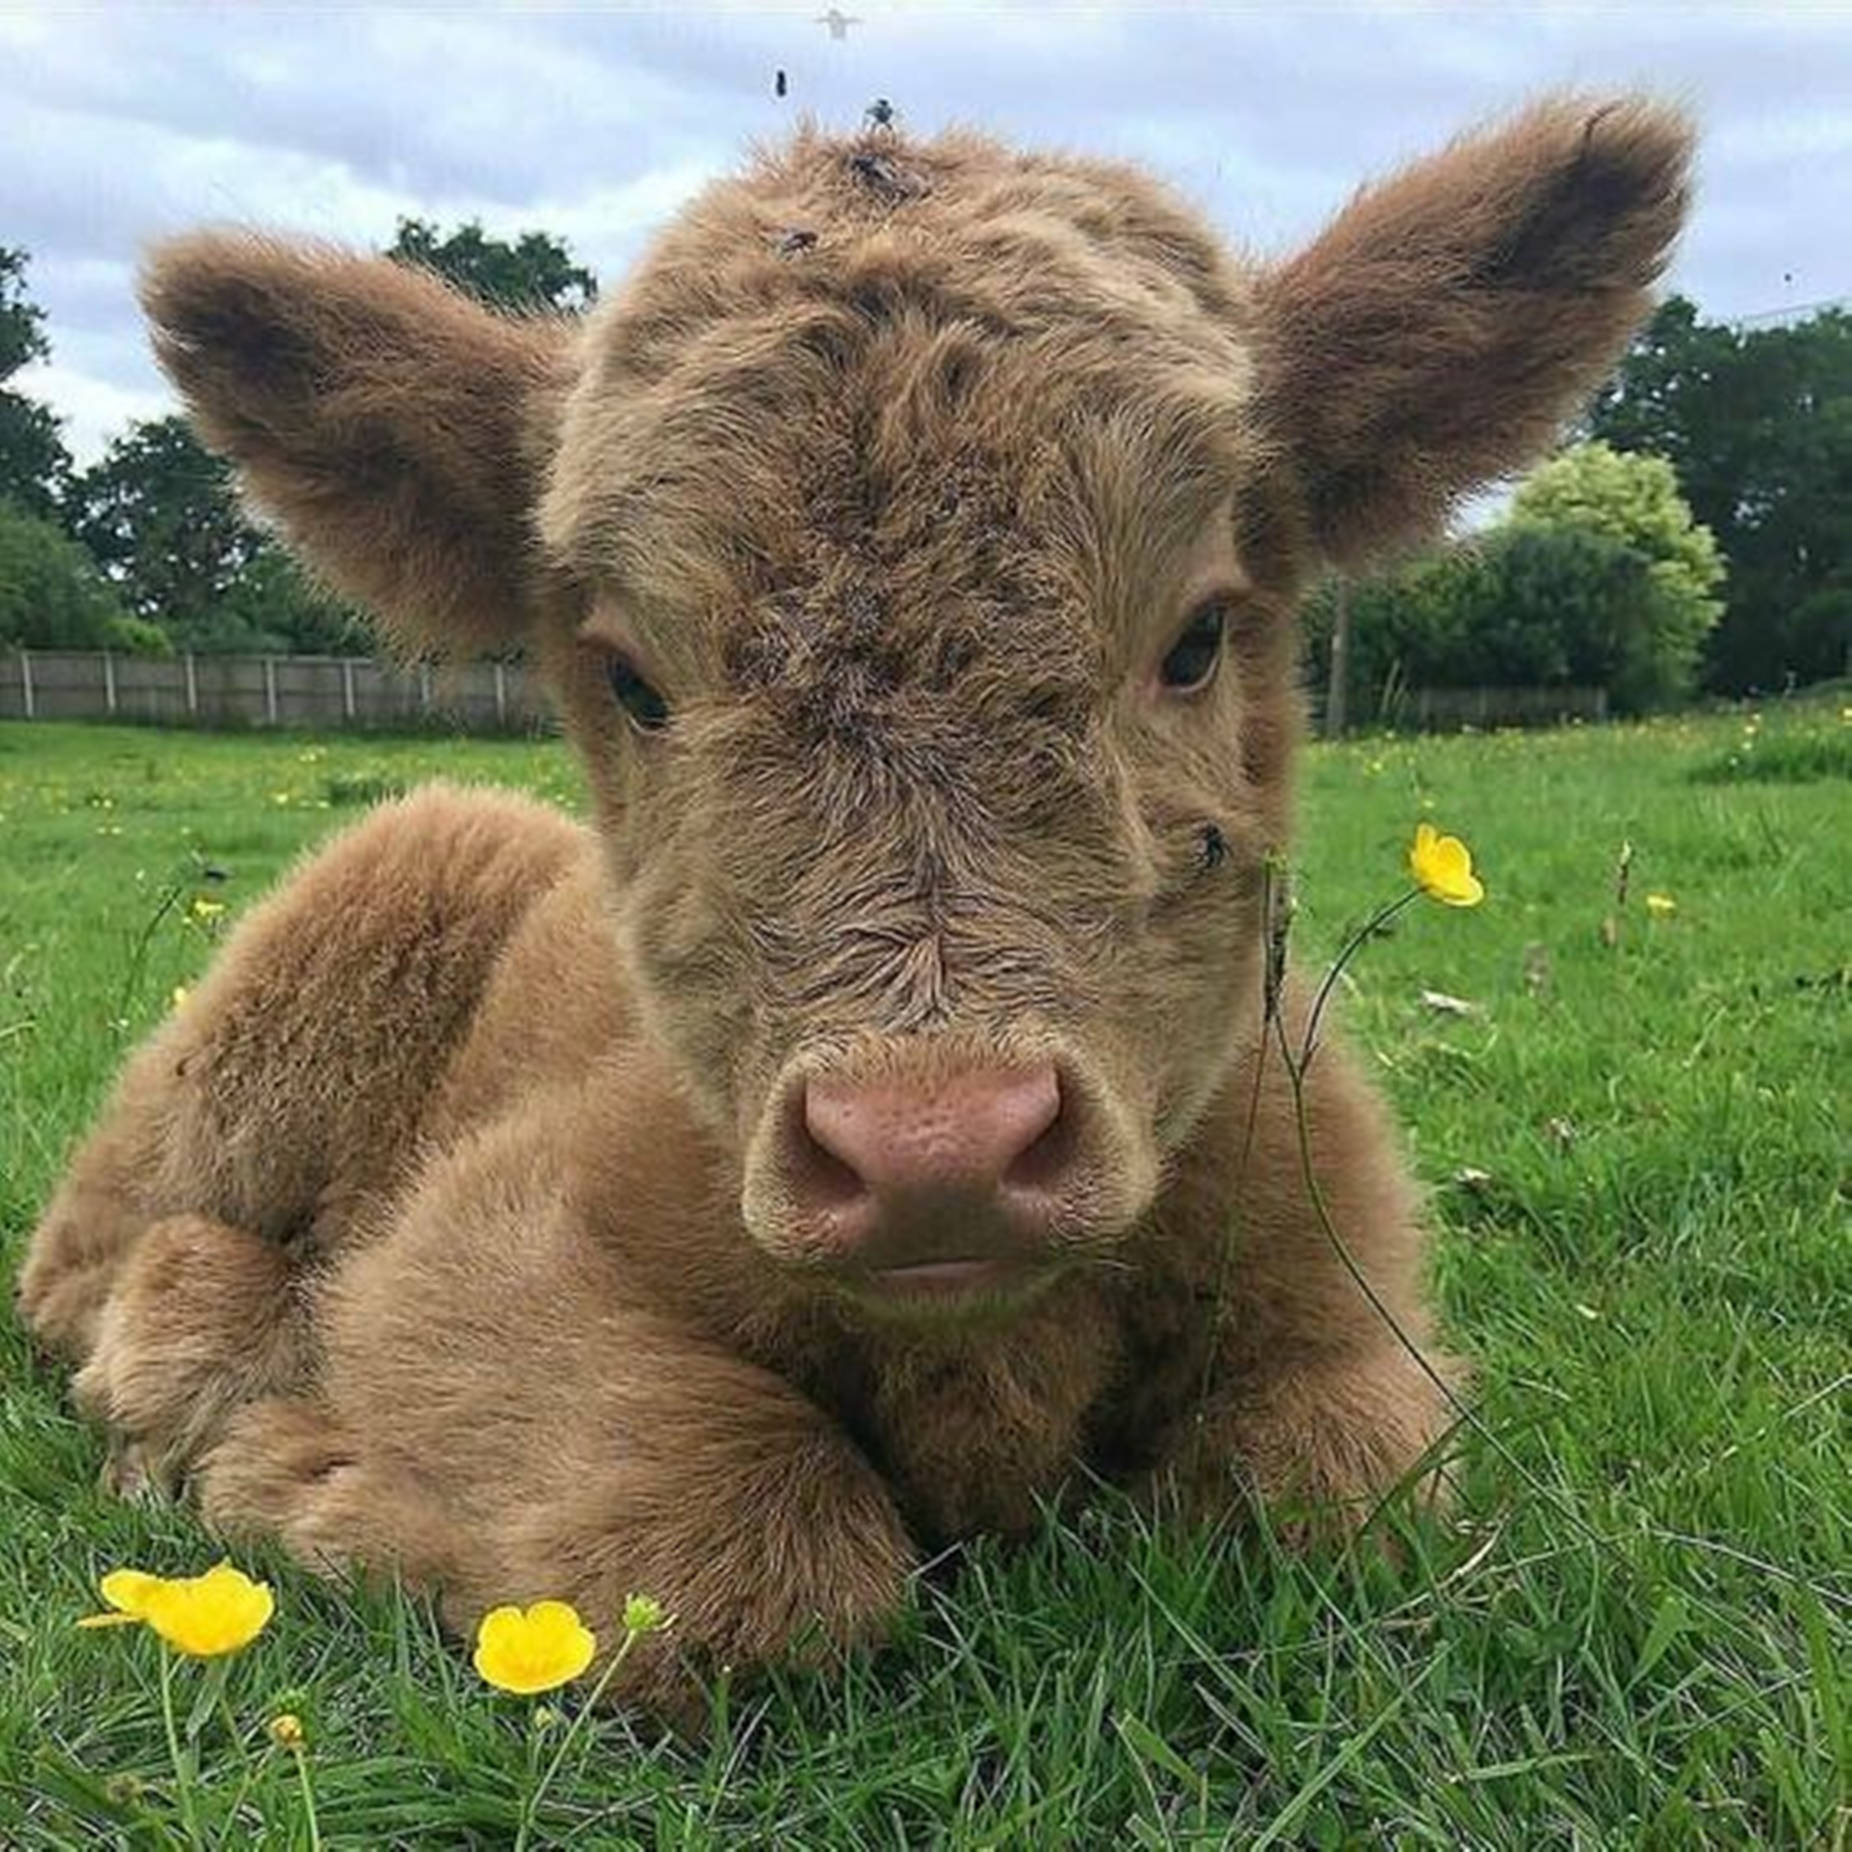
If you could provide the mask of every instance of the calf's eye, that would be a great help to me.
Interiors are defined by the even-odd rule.
[[[1220,661],[1228,614],[1226,600],[1216,598],[1197,608],[1162,663],[1159,682],[1169,691],[1182,693],[1193,692],[1205,687],[1212,681]]]
[[[613,655],[608,660],[607,675],[613,695],[637,728],[647,733],[666,727],[670,717],[669,705],[655,687],[641,676],[631,662],[623,655]]]

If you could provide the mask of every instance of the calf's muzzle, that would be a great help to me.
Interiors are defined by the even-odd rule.
[[[1073,1085],[1053,1059],[1020,1064],[906,1065],[869,1076],[829,1070],[801,1075],[787,1088],[768,1161],[778,1178],[783,1223],[803,1259],[879,1296],[953,1297],[1006,1289],[1050,1260],[1050,1241],[1070,1215],[1081,1144]]]

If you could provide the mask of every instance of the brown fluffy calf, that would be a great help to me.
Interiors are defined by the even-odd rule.
[[[593,830],[517,799],[439,787],[376,813],[248,917],[194,997],[139,1052],[31,1242],[22,1295],[33,1330],[82,1363],[78,1388],[144,1470],[190,1476],[215,1527],[276,1533],[308,1562],[392,1563],[441,1590],[459,1625],[495,1602],[562,1595],[607,1629],[627,1590],[650,1590],[678,1616],[675,1642],[625,1668],[633,1693],[673,1703],[695,1667],[877,1633],[924,1549],[977,1530],[1013,1530],[1088,1471],[1219,1513],[1252,1496],[1354,1514],[1413,1469],[1446,1419],[1439,1394],[1345,1274],[1302,1189],[1281,1065],[1260,1060],[1263,864],[1286,840],[1294,711],[1290,610],[1307,574],[1429,529],[1459,494],[1540,448],[1635,326],[1682,215],[1687,132],[1652,105],[1551,101],[1363,193],[1303,254],[1273,267],[1235,261],[1150,181],[1115,166],[1016,154],[975,138],[801,137],[695,203],[589,325],[501,319],[390,263],[233,234],[188,238],[157,253],[144,288],[160,354],[201,426],[310,560],[417,650],[524,646],[550,682],[592,784]],[[1331,1046],[1310,1077],[1315,1156],[1335,1223],[1404,1329],[1426,1336],[1412,1195],[1375,1102]]]

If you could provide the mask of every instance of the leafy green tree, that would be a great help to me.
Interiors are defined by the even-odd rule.
[[[184,418],[172,416],[131,425],[96,465],[70,480],[67,524],[96,558],[123,604],[141,620],[158,626],[181,647],[205,651],[368,652],[374,639],[359,611],[312,583],[273,536],[244,515],[229,467],[198,444]],[[491,238],[473,221],[446,235],[428,221],[404,219],[388,255],[400,262],[425,266],[498,309],[574,312],[596,297],[595,279],[576,263],[563,242],[535,231],[510,243]]]
[[[72,526],[101,564],[132,611],[184,640],[211,623],[212,616],[252,560],[262,538],[237,508],[228,467],[198,444],[184,418],[174,415],[133,424],[74,485]]]
[[[52,522],[0,500],[0,645],[55,649],[117,649],[138,653],[169,653],[171,646],[162,631],[130,616],[87,552]]]
[[[1637,712],[1676,696],[1678,679],[1659,644],[1658,607],[1661,596],[1649,559],[1622,541],[1590,528],[1514,521],[1352,585],[1352,627],[1348,701],[1352,718],[1361,724],[1395,719],[1404,691],[1415,688],[1603,688],[1614,712]],[[1305,618],[1310,671],[1321,683],[1327,668],[1333,597],[1328,587],[1312,598]]]
[[[1659,600],[1649,559],[1620,539],[1591,527],[1518,522],[1496,529],[1474,553],[1474,660],[1486,682],[1506,685],[1604,688],[1612,712],[1632,713],[1675,700],[1684,690],[1679,676],[1690,671],[1687,657],[1670,664],[1656,644],[1655,612]]]
[[[1694,520],[1670,462],[1655,455],[1621,452],[1597,440],[1571,446],[1538,467],[1518,488],[1506,519],[1511,525],[1601,536],[1630,550],[1645,563],[1646,576],[1632,621],[1616,627],[1601,682],[1626,712],[1675,702],[1692,692],[1705,641],[1723,612],[1724,565],[1711,532]]]
[[[1661,307],[1589,414],[1588,431],[1620,450],[1656,452],[1669,460],[1697,520],[1711,530],[1730,565],[1727,609],[1707,642],[1706,685],[1731,693],[1844,673],[1852,659],[1852,315],[1833,309],[1788,326],[1748,329],[1702,322],[1690,301],[1674,296]]]
[[[319,586],[272,536],[260,533],[259,544],[225,600],[221,612],[229,634],[244,634],[253,640],[241,647],[321,655],[371,655],[378,647],[377,638],[362,610]]]
[[[1351,724],[1367,724],[1385,718],[1394,708],[1398,690],[1413,686],[1467,686],[1480,680],[1470,638],[1476,560],[1465,548],[1446,548],[1423,554],[1351,584],[1346,706]],[[1328,582],[1309,600],[1301,621],[1310,677],[1318,687],[1328,687],[1330,640],[1336,612],[1336,584]]]
[[[40,518],[54,515],[70,461],[55,416],[39,402],[4,386],[23,367],[48,356],[51,349],[43,328],[44,312],[27,297],[24,280],[27,252],[0,246],[0,501],[10,500]]]
[[[487,305],[500,310],[581,312],[597,298],[597,283],[592,273],[574,262],[566,243],[542,232],[526,231],[511,243],[487,236],[479,221],[471,221],[445,236],[431,221],[402,217],[386,255],[397,262],[430,270]]]
[[[136,424],[72,484],[72,524],[134,614],[161,627],[180,647],[204,651],[363,650],[371,645],[354,608],[312,586],[272,536],[250,521],[239,507],[229,466],[200,446],[183,417],[173,416]]]

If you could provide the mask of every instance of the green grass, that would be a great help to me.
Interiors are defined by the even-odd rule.
[[[1478,1414],[1497,1442],[1462,1437],[1464,1501],[1447,1522],[1409,1531],[1410,1561],[1285,1561],[1266,1543],[1152,1527],[1112,1501],[1016,1552],[980,1546],[923,1581],[894,1648],[833,1678],[795,1676],[720,1693],[709,1740],[679,1745],[619,1717],[583,1730],[542,1811],[543,1840],[588,1845],[1844,1846],[1848,1837],[1848,1347],[1852,1302],[1844,1117],[1852,873],[1845,782],[1693,778],[1741,747],[1740,715],[1637,727],[1360,743],[1312,754],[1304,787],[1298,958],[1312,966],[1398,885],[1412,824],[1428,816],[1471,842],[1491,896],[1476,913],[1414,907],[1353,965],[1345,1012],[1405,1118],[1440,1230],[1438,1272],[1451,1334],[1479,1363]],[[201,967],[222,927],[352,807],[432,772],[509,782],[577,801],[572,767],[553,745],[230,738],[11,723],[0,728],[0,1220],[10,1261],[124,1049]],[[490,1696],[418,1601],[344,1592],[271,1560],[279,1618],[196,1716],[199,1814],[209,1843],[307,1844],[294,1768],[263,1728],[283,1708],[305,1719],[324,1845],[506,1844],[530,1768],[525,1706]],[[178,1824],[149,1637],[73,1630],[104,1567],[203,1568],[213,1550],[185,1512],[117,1505],[96,1489],[100,1439],[67,1412],[62,1379],[0,1323],[0,1844],[165,1844]],[[1837,703],[1764,708],[1755,754],[1835,764],[1851,734]],[[1472,1002],[1468,1017],[1424,1007],[1424,987]],[[206,1679],[181,1667],[182,1727]],[[1621,843],[1632,844],[1630,897],[1615,904]]]

